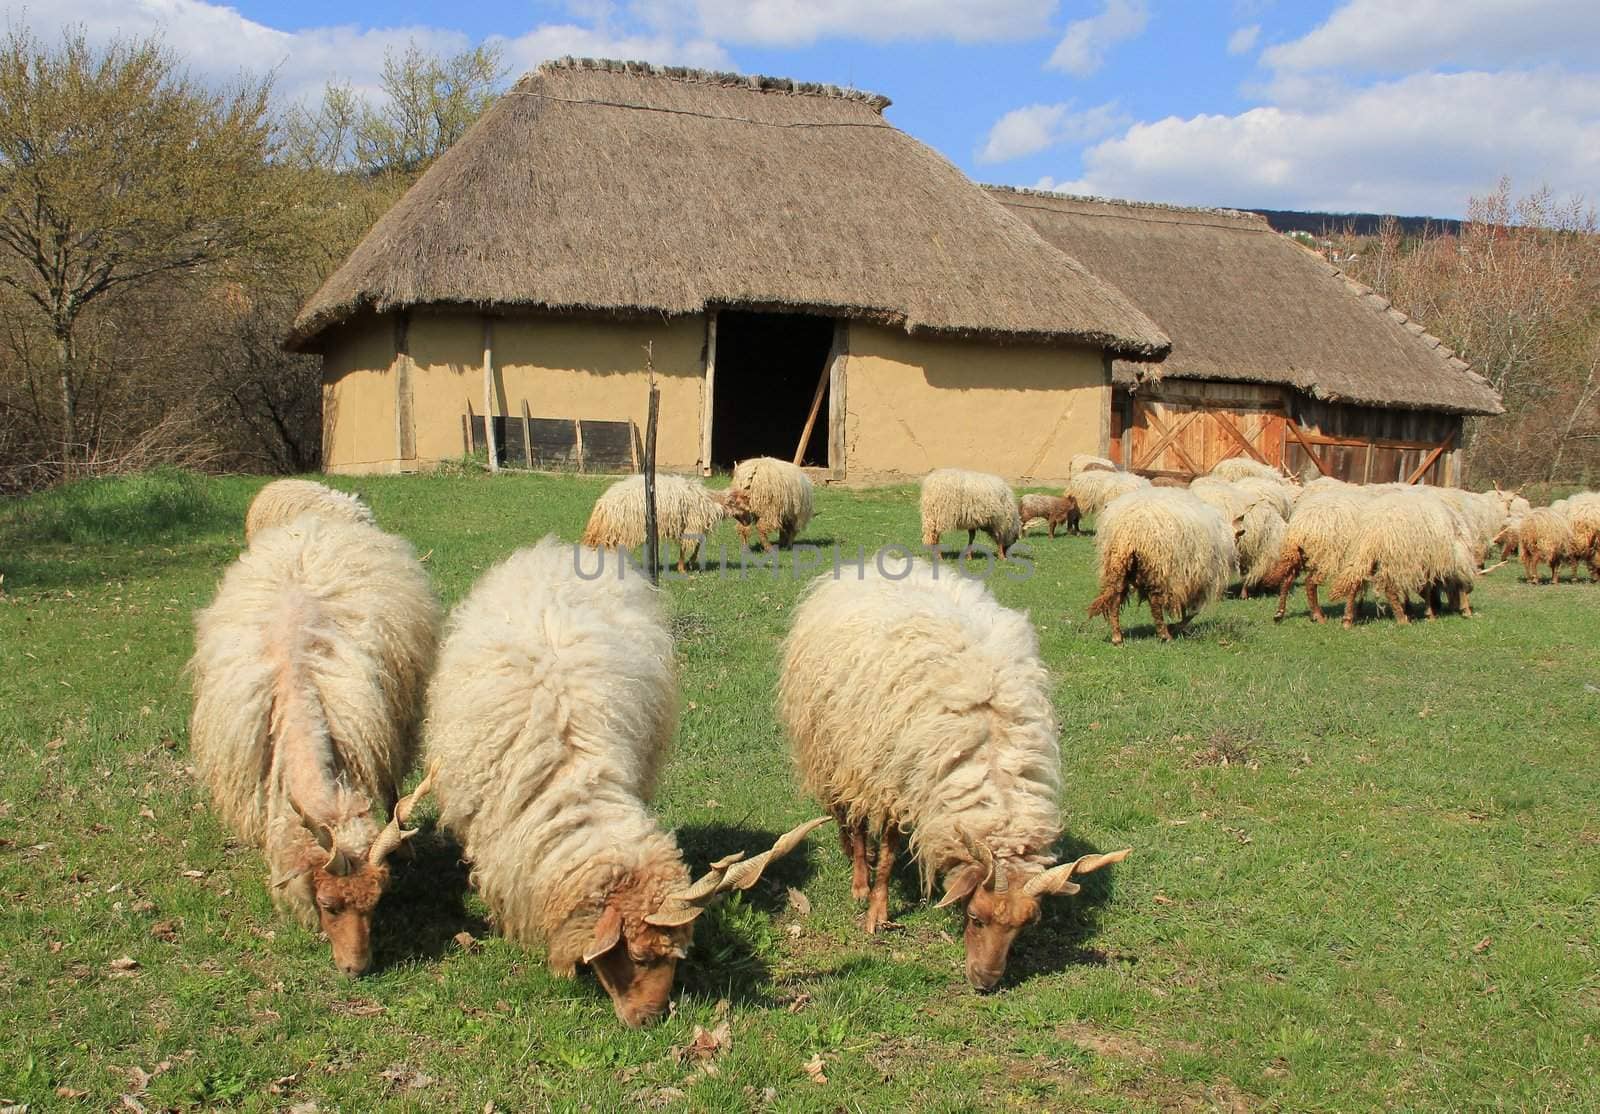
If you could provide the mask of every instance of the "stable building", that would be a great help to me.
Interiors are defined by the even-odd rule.
[[[1230,456],[1249,456],[1306,478],[1324,474],[1355,482],[1459,483],[1464,418],[1504,412],[1495,389],[1421,325],[1317,254],[1276,233],[1259,214],[1085,198],[989,186],[989,194],[1055,245],[1125,293],[1171,337],[1172,351],[1160,362],[1114,360],[1109,455],[1123,466],[1149,476],[1192,477]]]
[[[651,371],[660,390],[657,458],[662,469],[707,472],[759,454],[799,460],[833,478],[867,482],[917,476],[936,466],[970,466],[1037,483],[1065,478],[1071,455],[1108,449],[1112,367],[1166,356],[1168,337],[1117,290],[1060,252],[941,156],[884,120],[887,98],[825,86],[638,64],[565,59],[526,75],[384,215],[296,318],[290,345],[324,354],[324,465],[331,472],[389,472],[422,469],[492,443],[497,462],[512,466],[628,470],[636,465]]]

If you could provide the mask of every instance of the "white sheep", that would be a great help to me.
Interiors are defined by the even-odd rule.
[[[1103,614],[1110,622],[1113,645],[1123,643],[1120,613],[1132,591],[1148,602],[1161,640],[1172,640],[1165,616],[1172,614],[1180,631],[1202,607],[1220,597],[1238,569],[1236,546],[1244,525],[1242,519],[1225,520],[1223,514],[1187,490],[1153,487],[1131,491],[1110,503],[1096,526],[1100,593],[1089,607],[1089,616]]]
[[[696,562],[700,544],[729,512],[722,498],[715,497],[700,481],[660,472],[656,477],[657,537],[663,539],[675,539],[678,544],[677,571],[686,572],[686,563]],[[596,500],[582,536],[582,545],[597,549],[634,548],[646,541],[644,476],[635,474],[613,484]]]
[[[742,543],[748,544],[748,530],[754,526],[763,547],[767,546],[767,533],[774,534],[780,547],[787,548],[811,520],[813,513],[813,484],[801,468],[789,462],[770,457],[756,457],[739,462],[734,469],[725,503],[736,522]]]
[[[902,833],[907,832],[926,894],[942,879],[941,907],[966,901],[966,978],[976,989],[991,989],[1003,974],[1009,950],[1019,930],[1036,919],[1043,895],[1077,891],[1070,877],[1122,859],[1127,850],[1055,866],[1052,848],[1060,833],[1060,746],[1050,698],[1050,684],[1027,616],[1000,606],[984,584],[918,561],[898,579],[871,567],[859,578],[817,578],[799,606],[785,645],[778,701],[802,783],[839,820],[845,851],[852,858],[854,896],[870,899],[865,928],[871,933],[888,923],[888,884]],[[876,879],[867,886],[868,839],[877,834]]]
[[[1220,461],[1212,469],[1209,475],[1214,478],[1230,482],[1252,477],[1282,484],[1286,477],[1284,473],[1274,466],[1243,456],[1235,456]]]
[[[435,645],[440,607],[409,544],[368,525],[335,521],[313,513],[262,531],[224,576],[214,602],[196,616],[196,650],[189,667],[195,693],[190,735],[196,769],[210,789],[217,811],[241,840],[263,848],[273,877],[272,895],[308,927],[320,925],[330,938],[336,965],[350,975],[369,967],[371,915],[388,881],[387,857],[407,834],[400,827],[422,787],[404,802],[395,800],[415,750],[414,728]],[[380,800],[393,818],[380,830],[369,809]]]
[[[1082,514],[1097,516],[1115,499],[1131,491],[1152,487],[1148,479],[1133,473],[1095,469],[1073,474],[1063,490],[1063,494],[1075,498]]]
[[[313,513],[339,521],[374,525],[373,512],[359,497],[310,480],[290,478],[273,481],[262,488],[253,499],[247,511],[245,523],[245,535],[247,544],[261,531],[271,527],[286,524],[303,513]]]
[[[1352,627],[1360,598],[1369,582],[1387,600],[1398,623],[1409,623],[1404,604],[1412,593],[1423,599],[1429,620],[1438,612],[1437,593],[1443,589],[1464,615],[1471,618],[1470,593],[1476,576],[1466,525],[1445,500],[1412,487],[1385,491],[1362,507],[1356,536],[1352,540],[1344,566],[1331,587],[1332,596],[1346,600],[1344,627]]]
[[[1276,564],[1264,579],[1265,583],[1279,587],[1279,602],[1273,621],[1281,621],[1286,613],[1288,597],[1298,576],[1303,570],[1310,618],[1319,623],[1326,621],[1318,599],[1318,590],[1323,583],[1337,576],[1344,566],[1348,549],[1359,529],[1362,510],[1367,501],[1347,490],[1328,487],[1306,493],[1296,505],[1280,542]]]
[[[676,724],[677,690],[672,645],[657,594],[641,575],[584,577],[594,558],[550,536],[487,571],[451,615],[429,691],[426,749],[436,768],[442,824],[460,840],[475,882],[503,934],[516,941],[544,943],[552,971],[570,978],[580,962],[591,966],[624,1024],[645,1025],[666,1011],[677,961],[687,953],[695,919],[717,893],[753,886],[768,862],[790,850],[819,820],[788,833],[772,850],[745,862],[723,858],[693,884],[675,840],[647,807]]]
[[[998,556],[1003,559],[1023,530],[1016,498],[1006,480],[996,475],[946,467],[929,472],[922,481],[920,503],[923,546],[938,547],[941,535],[952,530],[969,532],[969,550],[979,530],[985,531],[996,544]]]

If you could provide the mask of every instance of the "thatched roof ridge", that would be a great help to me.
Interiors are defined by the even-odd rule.
[[[1133,298],[1174,340],[1170,354],[1158,364],[1114,363],[1114,379],[1126,387],[1154,377],[1271,383],[1293,387],[1321,400],[1368,406],[1496,415],[1504,409],[1493,386],[1418,322],[1314,252],[1273,231],[1263,216],[1231,210],[1188,208],[986,186],[997,200],[1027,221],[1047,240],[1066,251]]]
[[[382,218],[301,310],[289,342],[313,349],[322,333],[359,313],[423,306],[472,310],[687,315],[719,307],[757,308],[869,319],[917,332],[1089,345],[1135,360],[1160,357],[1170,345],[1165,335],[1120,292],[1056,249],[938,154],[884,120],[885,97],[835,87],[635,63],[566,59],[525,74]]]

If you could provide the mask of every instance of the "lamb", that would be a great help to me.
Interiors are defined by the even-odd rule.
[[[1578,543],[1570,521],[1562,511],[1547,506],[1530,510],[1517,521],[1514,532],[1516,552],[1520,555],[1527,583],[1541,584],[1540,564],[1549,564],[1551,571],[1551,584],[1559,584],[1559,565],[1569,561],[1575,565],[1574,578],[1581,559],[1578,553]]]
[[[1060,750],[1046,670],[1040,660],[1035,632],[1024,614],[1002,607],[979,580],[946,574],[922,560],[897,580],[869,567],[860,578],[819,577],[806,592],[785,642],[778,703],[802,783],[839,821],[845,853],[852,861],[854,897],[869,899],[865,927],[870,934],[889,924],[887,886],[905,832],[926,894],[942,881],[941,908],[965,901],[965,976],[976,990],[992,989],[1004,974],[1010,947],[1021,929],[1036,920],[1045,894],[1078,892],[1072,877],[1124,859],[1128,849],[1053,866],[1052,847],[1060,833]],[[874,833],[879,842],[875,878],[868,883],[868,840]]]
[[[1115,499],[1128,492],[1150,487],[1150,481],[1141,476],[1125,472],[1109,472],[1101,470],[1092,470],[1073,475],[1062,493],[1073,497],[1078,503],[1082,513],[1097,516]]]
[[[241,840],[262,848],[271,871],[273,900],[309,928],[321,927],[331,941],[335,965],[347,975],[360,975],[370,966],[372,913],[389,880],[388,857],[412,833],[402,827],[428,782],[397,803],[398,790],[412,761],[420,699],[434,654],[440,607],[409,544],[366,524],[342,522],[310,512],[283,526],[262,530],[223,578],[215,600],[196,616],[196,649],[189,666],[195,696],[190,731],[195,766],[223,820]],[[381,830],[370,814],[373,801],[382,801],[392,818]]]
[[[1244,525],[1237,519],[1231,524],[1217,511],[1186,490],[1151,488],[1129,493],[1112,502],[1099,522],[1097,543],[1100,593],[1089,607],[1089,616],[1104,614],[1110,623],[1114,646],[1123,643],[1120,614],[1130,592],[1136,589],[1141,600],[1148,600],[1159,637],[1164,641],[1172,640],[1164,615],[1173,613],[1180,631],[1200,608],[1220,597],[1237,570],[1236,540]]]
[[[789,462],[770,457],[758,457],[739,462],[732,473],[729,498],[737,500],[736,522],[742,543],[748,544],[749,529],[753,524],[764,550],[767,546],[767,533],[774,533],[781,548],[788,548],[812,517],[813,485],[802,469]]]
[[[290,478],[273,481],[262,488],[253,499],[247,511],[245,522],[245,534],[247,545],[259,532],[274,526],[284,525],[300,515],[309,512],[344,522],[374,525],[372,510],[356,495],[339,491],[314,481]]]
[[[1272,466],[1250,458],[1237,456],[1225,459],[1217,463],[1208,474],[1213,478],[1230,482],[1252,477],[1279,483],[1285,481],[1284,473]]]
[[[1273,620],[1279,623],[1285,616],[1288,598],[1298,574],[1305,572],[1305,590],[1311,620],[1320,624],[1326,620],[1318,600],[1318,588],[1341,571],[1345,563],[1347,550],[1358,531],[1365,500],[1346,491],[1329,488],[1305,494],[1288,520],[1275,565],[1265,577],[1265,583],[1279,587],[1279,604]]]
[[[1398,623],[1409,623],[1404,601],[1413,592],[1424,600],[1427,618],[1432,619],[1437,609],[1433,596],[1441,588],[1449,593],[1451,603],[1471,618],[1470,593],[1475,577],[1475,566],[1460,523],[1444,501],[1414,489],[1392,491],[1375,498],[1362,509],[1359,528],[1347,554],[1345,565],[1332,584],[1333,597],[1346,600],[1343,626],[1352,627],[1359,600],[1369,581],[1388,602]]]
[[[485,574],[451,614],[429,693],[426,751],[440,771],[437,781],[441,823],[460,840],[477,886],[504,936],[521,943],[543,942],[552,972],[572,978],[579,963],[590,965],[624,1024],[637,1027],[660,1017],[667,1007],[677,962],[688,952],[695,920],[717,894],[754,885],[769,862],[785,854],[826,817],[798,827],[753,860],[729,855],[692,884],[678,845],[647,807],[676,724],[677,691],[672,644],[658,596],[643,577],[582,577],[578,569],[592,564],[552,536],[515,553]]]
[[[656,477],[657,537],[676,539],[678,546],[677,570],[686,573],[686,563],[696,563],[701,542],[730,511],[729,507],[705,488],[699,481],[661,472]],[[643,475],[634,475],[612,484],[596,501],[582,536],[582,545],[592,548],[632,548],[646,541],[644,482]]]
[[[1056,529],[1064,523],[1073,536],[1079,535],[1081,516],[1077,502],[1072,496],[1053,496],[1046,494],[1025,494],[1019,498],[1019,516],[1023,524],[1024,534],[1032,522],[1041,521],[1047,522],[1051,538],[1056,537]]]
[[[952,468],[930,471],[922,480],[920,505],[923,545],[931,549],[938,547],[942,533],[965,530],[969,533],[968,551],[972,547],[978,530],[984,531],[996,544],[998,556],[1003,559],[1022,531],[1017,501],[1006,481],[1000,476]]]

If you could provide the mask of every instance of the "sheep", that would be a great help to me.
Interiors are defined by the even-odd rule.
[[[1225,459],[1217,463],[1208,474],[1213,478],[1230,482],[1250,477],[1263,479],[1281,484],[1285,479],[1284,473],[1271,465],[1246,457],[1235,456]]]
[[[1093,471],[1097,470],[1111,472],[1118,471],[1117,465],[1112,461],[1104,457],[1085,453],[1076,453],[1069,458],[1069,478],[1086,471]]]
[[[1332,583],[1332,596],[1346,601],[1343,627],[1352,627],[1359,601],[1369,581],[1388,602],[1398,624],[1409,623],[1404,600],[1413,593],[1423,598],[1429,620],[1436,612],[1434,593],[1442,587],[1466,617],[1471,617],[1470,595],[1476,569],[1459,519],[1444,501],[1414,488],[1384,493],[1362,508],[1359,528],[1347,553],[1345,564]]]
[[[676,539],[678,546],[677,570],[686,573],[686,563],[696,563],[700,544],[722,519],[730,516],[730,506],[706,489],[699,481],[663,472],[656,476],[657,537]],[[619,548],[630,549],[646,542],[644,476],[635,474],[613,484],[596,500],[582,536],[582,545],[596,549]]]
[[[742,543],[748,544],[749,528],[753,525],[765,550],[768,532],[775,534],[780,548],[788,548],[812,517],[813,485],[801,468],[789,462],[770,457],[758,457],[739,462],[732,473],[729,499],[736,498],[739,514],[734,516]]]
[[[1477,493],[1449,487],[1427,487],[1420,490],[1443,500],[1461,517],[1468,530],[1467,539],[1478,565],[1482,566],[1488,549],[1505,524],[1506,514],[1501,501],[1492,493]]]
[[[1242,518],[1242,527],[1236,546],[1241,578],[1239,597],[1247,600],[1251,591],[1270,586],[1269,579],[1278,561],[1288,524],[1270,500],[1261,499],[1250,504]]]
[[[1526,582],[1533,584],[1541,583],[1539,564],[1549,564],[1551,571],[1551,584],[1559,584],[1559,565],[1569,561],[1574,565],[1574,580],[1582,558],[1578,552],[1578,543],[1569,518],[1561,511],[1547,506],[1531,510],[1515,522],[1514,533],[1509,527],[1505,534],[1514,538],[1523,565]]]
[[[1531,502],[1522,496],[1520,488],[1507,491],[1502,488],[1499,483],[1495,481],[1493,493],[1496,498],[1501,504],[1507,517],[1520,517],[1525,515],[1532,509]]]
[[[1050,536],[1054,538],[1058,527],[1065,523],[1069,533],[1075,536],[1080,533],[1081,514],[1076,500],[1071,496],[1053,496],[1046,494],[1025,494],[1019,498],[1018,508],[1024,534],[1032,522],[1043,521],[1047,523]]]
[[[1288,597],[1299,574],[1305,572],[1305,590],[1311,620],[1320,624],[1326,620],[1318,601],[1318,589],[1323,582],[1336,576],[1343,569],[1347,550],[1358,530],[1365,500],[1347,491],[1326,488],[1303,495],[1288,520],[1275,565],[1265,578],[1265,583],[1279,587],[1279,602],[1273,621],[1280,622],[1285,616]]]
[[[1300,487],[1284,482],[1267,480],[1256,477],[1246,477],[1232,482],[1234,487],[1253,501],[1264,500],[1268,501],[1281,517],[1287,520],[1290,516],[1303,491]]]
[[[1078,503],[1082,513],[1098,517],[1111,501],[1128,492],[1150,487],[1152,482],[1133,473],[1092,470],[1073,475],[1064,489],[1063,495],[1072,496]]]
[[[1025,614],[1002,607],[977,579],[949,575],[918,559],[898,578],[868,567],[859,578],[820,577],[806,590],[784,644],[778,703],[802,785],[839,821],[844,852],[852,861],[852,894],[869,902],[864,928],[871,934],[888,925],[888,886],[904,832],[926,896],[941,882],[940,908],[966,901],[965,974],[974,989],[991,990],[1004,974],[1009,949],[1021,928],[1036,920],[1045,894],[1077,892],[1072,877],[1124,859],[1128,849],[1053,866],[1052,846],[1060,835],[1060,750],[1046,670],[1040,660],[1035,633]],[[876,877],[868,884],[869,837],[877,839]]]
[[[1016,498],[1004,479],[996,475],[951,468],[930,471],[922,480],[920,506],[923,546],[937,549],[942,533],[965,530],[969,533],[968,551],[972,548],[978,530],[985,532],[996,544],[998,556],[1004,560],[1008,549],[1021,534],[1022,526]]]
[[[440,607],[409,544],[370,526],[307,513],[284,526],[263,529],[224,576],[214,601],[196,616],[196,650],[188,666],[195,696],[190,731],[195,766],[223,820],[241,840],[261,848],[271,870],[273,900],[307,927],[327,933],[338,970],[356,976],[370,967],[372,913],[390,878],[386,858],[412,833],[401,826],[429,783],[397,803],[398,790],[412,760],[420,699],[435,649]],[[381,799],[392,819],[381,830],[369,811]]]
[[[284,525],[301,514],[311,512],[340,521],[374,525],[372,510],[356,495],[339,491],[314,481],[290,478],[273,481],[262,488],[253,499],[247,511],[245,522],[245,536],[247,544],[260,532],[274,526]]]
[[[1166,642],[1172,637],[1163,615],[1175,614],[1180,631],[1200,608],[1219,597],[1237,571],[1236,540],[1244,525],[1237,519],[1230,525],[1220,513],[1188,491],[1152,488],[1133,491],[1110,503],[1099,523],[1097,544],[1100,592],[1088,609],[1091,617],[1102,613],[1110,622],[1113,645],[1123,643],[1120,613],[1132,589],[1149,603],[1159,637]]]
[[[584,578],[585,555],[550,537],[518,551],[485,574],[450,616],[429,692],[425,748],[436,767],[441,824],[460,841],[476,884],[504,936],[521,943],[543,942],[552,972],[571,978],[580,962],[592,968],[622,1022],[632,1027],[652,1022],[666,1011],[677,961],[686,955],[696,919],[718,893],[752,886],[770,861],[785,854],[826,817],[794,829],[753,860],[730,855],[692,884],[678,845],[648,808],[676,724],[677,691],[672,642],[657,594],[642,576]]]
[[[1600,581],[1600,493],[1584,492],[1571,496],[1566,502],[1565,513],[1573,532],[1574,544],[1572,551],[1576,567],[1586,561],[1589,566],[1592,581]]]

